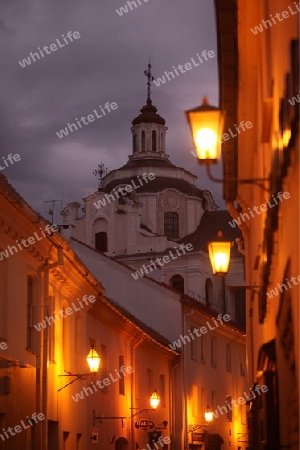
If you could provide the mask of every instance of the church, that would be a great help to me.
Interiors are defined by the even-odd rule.
[[[243,288],[232,290],[225,285],[243,286],[243,258],[237,249],[237,244],[233,245],[230,270],[225,283],[220,277],[213,275],[208,257],[207,243],[215,238],[219,230],[234,242],[238,237],[238,231],[228,225],[232,219],[227,211],[218,209],[210,192],[197,186],[197,177],[187,170],[172,163],[167,152],[166,139],[167,130],[166,121],[158,112],[151,99],[151,64],[145,72],[148,78],[148,89],[146,102],[132,122],[132,148],[127,163],[118,169],[107,172],[103,164],[99,164],[99,189],[85,198],[83,207],[79,202],[71,202],[62,210],[64,233],[65,237],[72,237],[100,252],[132,268],[132,276],[136,279],[146,275],[192,297],[219,312],[229,312],[236,322],[244,327],[245,321],[244,312],[245,304]],[[191,250],[183,252],[178,249],[184,245]],[[159,258],[169,262],[158,264]]]

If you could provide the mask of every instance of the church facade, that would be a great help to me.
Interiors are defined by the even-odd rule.
[[[233,317],[243,321],[240,311],[244,306],[243,279],[243,258],[234,244],[231,262],[231,269],[226,280],[226,285],[242,286],[240,290],[232,290],[226,286],[219,277],[212,274],[207,251],[207,243],[215,238],[220,230],[233,241],[238,238],[238,232],[228,224],[232,219],[227,211],[219,211],[210,192],[197,187],[197,177],[188,171],[172,163],[166,149],[166,137],[167,129],[165,119],[158,114],[157,109],[153,104],[148,89],[148,97],[138,116],[132,120],[132,152],[125,165],[101,177],[98,190],[85,198],[83,207],[84,215],[80,215],[82,205],[77,202],[70,203],[62,210],[63,228],[69,228],[68,234],[89,246],[133,268],[132,278],[136,279],[147,276],[171,286],[220,312],[229,311]]]

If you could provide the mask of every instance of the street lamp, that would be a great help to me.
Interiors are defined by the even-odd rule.
[[[86,358],[88,364],[90,368],[90,372],[92,373],[96,373],[98,372],[101,360],[101,359],[98,354],[94,348],[94,346],[92,346],[89,353]]]
[[[151,408],[148,407],[144,408],[138,408],[132,407],[129,409],[135,410],[139,409],[140,411],[137,412],[131,416],[129,417],[131,418],[137,415],[150,410],[156,410],[160,402],[160,398],[158,394],[156,389],[154,389],[154,390],[150,397],[149,401]]]
[[[203,424],[196,424],[188,425],[188,432],[194,433],[195,432],[200,429],[204,428],[212,422],[214,418],[213,412],[208,405],[204,413],[205,422],[207,423]]]
[[[230,259],[230,252],[233,242],[226,240],[223,235],[221,231],[219,231],[216,239],[208,243],[209,257],[211,265],[213,270],[213,274],[222,275],[227,275]]]
[[[155,411],[158,406],[160,402],[160,398],[158,394],[156,388],[150,397],[150,404],[152,408],[152,410],[153,408]]]
[[[210,409],[208,405],[207,408],[204,414],[206,422],[209,423],[213,421],[213,411],[211,410]]]
[[[80,379],[86,379],[88,375],[95,374],[98,372],[101,360],[101,359],[98,354],[94,347],[94,345],[92,345],[90,350],[86,358],[86,360],[89,366],[90,372],[91,373],[78,373],[74,374],[70,373],[64,374],[60,374],[59,377],[76,377],[76,378],[59,389],[58,388],[58,392],[65,388],[76,381]]]
[[[221,139],[224,123],[224,115],[221,110],[208,104],[209,103],[207,97],[203,97],[201,106],[192,109],[185,112],[191,131],[198,159],[201,164],[205,164],[216,163],[220,157],[221,147]]]
[[[197,155],[198,161],[201,164],[205,164],[209,179],[215,182],[222,183],[225,181],[231,182],[235,182],[239,184],[255,184],[257,185],[266,191],[270,192],[270,189],[265,187],[264,182],[266,181],[270,182],[270,177],[266,178],[239,179],[226,177],[226,179],[216,179],[212,174],[210,168],[212,163],[217,163],[221,155],[221,148],[225,115],[219,108],[209,105],[207,97],[203,97],[201,106],[184,112],[188,121]]]

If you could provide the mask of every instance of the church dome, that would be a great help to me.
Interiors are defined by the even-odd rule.
[[[132,121],[132,125],[138,125],[144,123],[149,123],[154,124],[165,125],[166,122],[164,118],[163,118],[158,114],[157,113],[157,109],[152,103],[151,99],[148,96],[147,103],[140,111],[141,113]]]

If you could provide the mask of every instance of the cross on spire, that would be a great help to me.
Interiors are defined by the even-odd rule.
[[[152,103],[151,98],[151,85],[154,78],[152,75],[151,67],[152,68],[150,61],[150,55],[149,57],[148,70],[145,70],[144,73],[148,80],[147,83],[147,104],[148,102]]]

